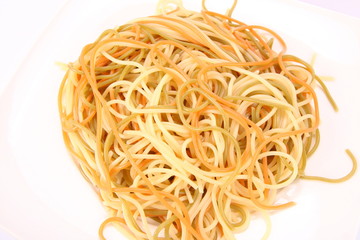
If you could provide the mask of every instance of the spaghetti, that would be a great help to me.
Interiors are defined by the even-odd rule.
[[[78,60],[70,65],[59,90],[59,106],[65,143],[86,179],[93,185],[109,212],[110,217],[100,227],[99,235],[104,240],[103,231],[107,224],[112,223],[131,239],[234,239],[234,232],[244,231],[249,224],[251,212],[257,211],[266,214],[266,210],[283,209],[294,203],[275,204],[277,191],[286,187],[299,177],[309,178],[304,173],[307,158],[315,151],[319,138],[319,109],[314,87],[320,80],[315,74],[311,66],[295,56],[286,55],[286,46],[281,37],[271,30],[262,26],[248,25],[230,17],[233,7],[226,16],[207,10],[204,3],[202,13],[185,10],[178,1],[162,1],[159,7],[163,14],[136,19],[115,29],[105,30],[95,42],[84,47]],[[356,162],[353,157],[354,169],[344,180],[352,175],[356,167]],[[176,9],[169,9],[168,3],[176,4]],[[275,43],[281,47],[277,51],[272,48]]]

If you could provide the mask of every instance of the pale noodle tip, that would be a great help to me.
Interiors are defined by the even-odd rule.
[[[224,15],[206,10],[205,1],[201,13],[184,9],[180,0],[159,1],[158,15],[136,19],[127,24],[103,32],[95,42],[84,47],[77,61],[71,63],[60,87],[58,100],[65,144],[83,175],[95,189],[109,214],[99,229],[100,238],[105,239],[105,229],[109,224],[117,228],[130,239],[236,239],[234,234],[247,230],[253,213],[260,213],[267,224],[263,239],[270,235],[269,211],[291,207],[294,203],[277,204],[277,192],[291,185],[298,177],[331,182],[345,181],[353,175],[356,169],[356,158],[348,151],[353,161],[353,169],[345,178],[333,179],[305,176],[306,161],[319,145],[319,106],[314,87],[319,83],[327,95],[332,99],[325,85],[316,75],[311,65],[297,57],[286,54],[286,45],[282,38],[271,30],[262,26],[247,25],[231,17],[236,3]],[[272,47],[275,42],[282,47],[276,51]]]

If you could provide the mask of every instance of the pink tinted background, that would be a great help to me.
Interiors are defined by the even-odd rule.
[[[331,10],[360,18],[360,0],[300,0],[300,1],[312,4],[321,7],[326,8]]]

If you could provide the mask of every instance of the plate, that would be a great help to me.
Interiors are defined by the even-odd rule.
[[[130,1],[118,0],[91,1],[79,0],[68,2],[39,40],[0,99],[1,116],[0,121],[0,146],[1,150],[0,167],[0,226],[18,239],[98,239],[97,231],[100,224],[106,217],[106,213],[95,193],[77,170],[66,150],[62,141],[60,123],[57,111],[57,93],[64,71],[55,63],[75,61],[84,45],[93,41],[103,30],[123,24],[134,18],[154,14],[157,2],[152,0],[134,0]],[[288,52],[309,61],[316,52],[315,68],[320,76],[331,76],[336,80],[326,83],[340,107],[339,113],[334,112],[322,93],[318,90],[321,114],[321,125],[320,129],[322,138],[318,151],[311,157],[307,170],[307,174],[332,177],[336,178],[345,175],[351,168],[351,162],[344,152],[344,148],[350,148],[356,156],[360,158],[359,135],[360,109],[358,105],[360,101],[360,81],[358,71],[360,67],[360,20],[293,1],[277,0],[255,0],[251,1],[240,1],[232,16],[247,23],[264,25],[280,33],[288,43]],[[309,181],[298,181],[283,192],[282,198],[295,201],[297,205],[289,209],[271,213],[272,229],[270,240],[295,239],[346,239],[351,240],[355,239],[360,225],[360,190],[359,186],[360,176],[358,172],[351,180],[340,184],[331,184]],[[261,217],[255,216],[247,232],[237,235],[237,239],[260,239],[265,229],[265,225]],[[233,2],[229,0],[223,1],[208,0],[208,9],[223,13]],[[185,7],[195,10],[200,10],[200,1],[183,0]],[[108,239],[126,239],[110,227],[106,232]]]

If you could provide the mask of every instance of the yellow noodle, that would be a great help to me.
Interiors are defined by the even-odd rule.
[[[277,210],[292,206],[293,202],[277,204],[277,192],[292,184],[296,178],[335,182],[345,181],[355,174],[357,166],[355,157],[347,150],[354,167],[345,177],[337,179],[309,176],[305,174],[306,161],[319,145],[319,119],[317,98],[313,89],[318,81],[335,110],[336,105],[322,81],[315,73],[311,65],[292,55],[284,55],[287,46],[278,35],[269,29],[259,26],[249,26],[231,18],[237,0],[225,15],[207,11],[204,0],[202,13],[186,10],[179,0],[161,0],[158,6],[158,15],[136,19],[115,29],[104,31],[95,42],[84,47],[78,60],[70,64],[59,91],[58,102],[65,143],[84,177],[92,184],[109,213],[109,218],[104,221],[99,230],[99,239],[105,239],[104,229],[110,223],[131,239],[235,239],[234,233],[245,231],[254,212],[260,213],[268,224],[262,239],[269,237],[271,225],[268,210]],[[278,42],[282,49],[272,49],[273,42]],[[273,36],[268,39],[262,36],[262,30]]]

